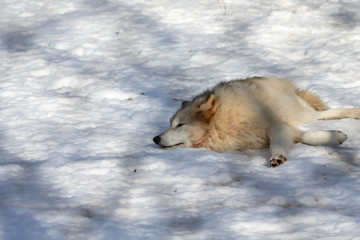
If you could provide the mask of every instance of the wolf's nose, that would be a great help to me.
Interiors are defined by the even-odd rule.
[[[153,138],[153,141],[158,145],[160,143],[161,139],[161,137],[159,136],[157,136]]]

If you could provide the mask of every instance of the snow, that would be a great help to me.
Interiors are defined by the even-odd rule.
[[[163,0],[156,1],[86,0],[65,1],[3,0],[0,5],[0,239],[248,239],[360,239],[360,184],[359,121],[350,119],[307,124],[304,129],[339,129],[348,135],[348,140],[340,147],[314,147],[296,144],[285,166],[273,169],[268,166],[269,153],[265,150],[236,153],[215,153],[200,149],[161,150],[152,141],[153,137],[168,127],[169,119],[180,105],[180,100],[188,99],[220,81],[255,76],[290,77],[302,88],[307,88],[317,93],[332,107],[360,106],[360,2],[355,0],[309,1],[305,0],[253,1],[211,0],[185,1]]]

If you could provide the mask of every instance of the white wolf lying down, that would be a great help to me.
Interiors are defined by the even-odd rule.
[[[340,131],[315,131],[303,132],[297,127],[301,124],[319,120],[350,118],[360,119],[360,108],[344,109],[328,109],[318,96],[308,91],[297,89],[291,81],[286,79],[266,78],[255,77],[246,79],[220,83],[211,89],[197,96],[191,101],[184,101],[181,108],[177,111],[171,119],[171,127],[166,131],[153,139],[156,144],[163,148],[187,147],[204,148],[218,152],[265,148],[269,147],[271,155],[270,164],[273,168],[280,165],[286,161],[289,151],[295,141],[310,145],[333,145],[342,144],[348,137]]]

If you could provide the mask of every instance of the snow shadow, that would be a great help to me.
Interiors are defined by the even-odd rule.
[[[353,7],[348,7],[352,5],[352,3],[348,2],[350,3],[341,3],[339,4],[338,13],[332,14],[329,17],[332,19],[331,24],[334,28],[339,28],[344,29],[348,31],[354,29],[358,24],[360,20],[358,13],[359,12],[353,11],[349,11],[346,9],[350,9]],[[348,6],[345,5],[350,5]]]
[[[2,239],[23,239],[30,235],[32,240],[36,238],[43,239],[47,234],[48,228],[44,226],[44,224],[38,217],[40,212],[55,211],[58,200],[49,198],[49,189],[43,188],[47,181],[39,177],[38,168],[41,163],[37,162],[27,162],[0,149],[2,160],[0,164],[0,169],[2,170],[4,179],[0,182],[0,192],[1,198],[0,205],[2,210],[0,212],[0,220],[5,231],[0,232]],[[21,221],[14,223],[15,219],[21,219]]]
[[[93,224],[98,221],[98,213],[97,208],[85,206],[71,198],[61,197],[60,189],[53,185],[43,174],[45,162],[28,162],[13,156],[9,156],[13,161],[6,163],[0,163],[0,167],[1,171],[9,171],[7,179],[0,182],[0,192],[1,198],[0,205],[1,209],[0,214],[0,221],[2,226],[1,239],[57,239],[61,238],[68,239],[78,239],[84,236],[90,237],[93,232]],[[104,223],[109,219],[101,216]],[[79,192],[79,195],[84,194]]]
[[[24,23],[20,23],[17,25],[13,23],[1,32],[0,37],[0,47],[2,44],[5,50],[11,53],[22,53],[30,50],[34,50],[39,47],[37,42],[41,36],[41,31],[52,26],[56,26],[58,22],[57,18],[52,18],[45,21],[46,22],[41,22],[37,24],[30,25],[29,23],[27,27],[23,27]]]
[[[0,155],[1,159],[0,164],[1,177],[0,186],[0,221],[1,225],[0,238],[5,240],[10,239],[80,239],[82,235],[89,239],[93,231],[93,223],[97,221],[98,212],[98,208],[90,207],[75,198],[83,196],[84,192],[79,191],[72,197],[67,197],[62,193],[63,189],[54,184],[54,180],[60,173],[61,165],[56,168],[55,158],[43,160],[29,159],[23,159],[7,151],[0,147]],[[6,143],[6,136],[2,136],[2,144]],[[103,216],[105,222],[105,216]]]
[[[345,162],[355,167],[360,167],[360,157],[358,153],[358,148],[340,146],[339,147],[335,147],[329,148],[329,154],[335,157],[336,160],[340,161]]]
[[[1,35],[0,36],[0,41],[5,48],[8,52],[24,52],[30,50],[36,45],[32,42],[35,36],[32,32],[28,32],[27,29],[23,28],[24,29],[20,29],[17,27],[13,27],[9,29],[18,29],[12,32],[10,32],[2,31]]]

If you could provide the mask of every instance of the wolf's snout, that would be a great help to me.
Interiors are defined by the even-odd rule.
[[[153,138],[154,144],[155,142],[158,146],[161,140],[161,137],[159,136],[157,136]]]

